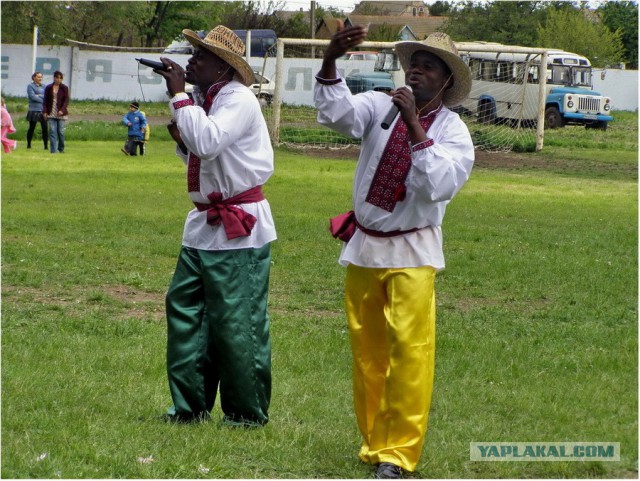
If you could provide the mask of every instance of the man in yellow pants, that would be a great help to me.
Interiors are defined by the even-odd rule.
[[[451,39],[446,34],[436,33],[421,42],[399,42],[395,48],[405,73],[406,88],[396,89],[391,95],[373,91],[352,95],[337,71],[335,60],[365,39],[367,30],[360,26],[344,28],[340,25],[324,54],[322,67],[316,78],[315,99],[319,122],[348,136],[363,139],[353,187],[354,210],[331,220],[332,233],[345,242],[339,262],[347,267],[345,293],[353,359],[353,382],[355,413],[363,441],[359,456],[362,461],[376,466],[375,478],[402,478],[414,471],[420,457],[427,428],[434,373],[435,337],[435,297],[434,284],[436,272],[444,267],[441,226],[446,206],[468,179],[474,160],[474,150],[468,129],[457,114],[446,108],[458,105],[468,95],[471,85],[469,68],[462,62]]]

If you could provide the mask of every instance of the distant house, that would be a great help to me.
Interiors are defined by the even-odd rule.
[[[424,17],[429,15],[429,9],[427,4],[422,1],[362,1],[356,4],[354,10],[350,13],[353,15],[374,15],[400,17]]]
[[[370,35],[374,36],[377,31],[384,29],[391,32],[394,37],[388,41],[405,40],[422,40],[430,34],[441,30],[443,24],[447,19],[447,17],[407,17],[379,16],[350,14],[344,20],[345,27],[358,24],[368,26]],[[316,32],[316,38],[321,39],[330,39],[337,29],[337,19],[329,16],[323,18]]]
[[[345,26],[358,24],[363,25],[369,25],[369,30],[373,31],[377,26],[386,25],[397,31],[398,40],[422,40],[430,34],[441,30],[442,26],[448,17],[405,17],[373,16],[357,15],[351,14],[344,19]]]

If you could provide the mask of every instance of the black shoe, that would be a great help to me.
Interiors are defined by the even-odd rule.
[[[376,471],[374,475],[374,479],[403,479],[403,469],[395,464],[385,462],[378,464]]]
[[[204,423],[209,421],[210,417],[209,413],[203,413],[196,415],[169,414],[168,413],[162,415],[158,417],[159,420],[166,423],[175,424],[189,424]]]

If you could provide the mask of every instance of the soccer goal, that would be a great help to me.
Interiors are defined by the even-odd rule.
[[[490,151],[533,151],[542,149],[544,133],[544,116],[547,72],[539,67],[547,63],[547,50],[521,47],[511,47],[499,44],[476,42],[472,43],[456,43],[461,57],[471,68],[473,82],[469,98],[459,106],[452,107],[467,124],[472,135],[476,149]],[[323,49],[329,44],[329,40],[292,39],[282,38],[277,41],[274,52],[265,57],[259,69],[261,74],[275,84],[272,101],[263,107],[273,144],[303,149],[337,149],[358,148],[359,140],[346,137],[316,123],[317,113],[313,105],[313,90],[316,74],[321,66]],[[336,66],[345,79],[358,75],[371,76],[373,72],[387,73],[397,86],[404,85],[404,74],[394,53],[395,42],[365,42],[359,46],[359,50],[377,52],[377,57],[363,60],[339,59]]]

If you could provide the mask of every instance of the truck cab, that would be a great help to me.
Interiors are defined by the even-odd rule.
[[[584,57],[561,51],[550,51],[549,56],[549,62],[547,66],[547,82],[550,87],[547,96],[545,110],[545,128],[557,128],[572,124],[585,125],[585,128],[594,128],[606,130],[608,123],[613,120],[611,113],[611,99],[602,95],[598,92],[592,90],[592,69],[589,60]]]

